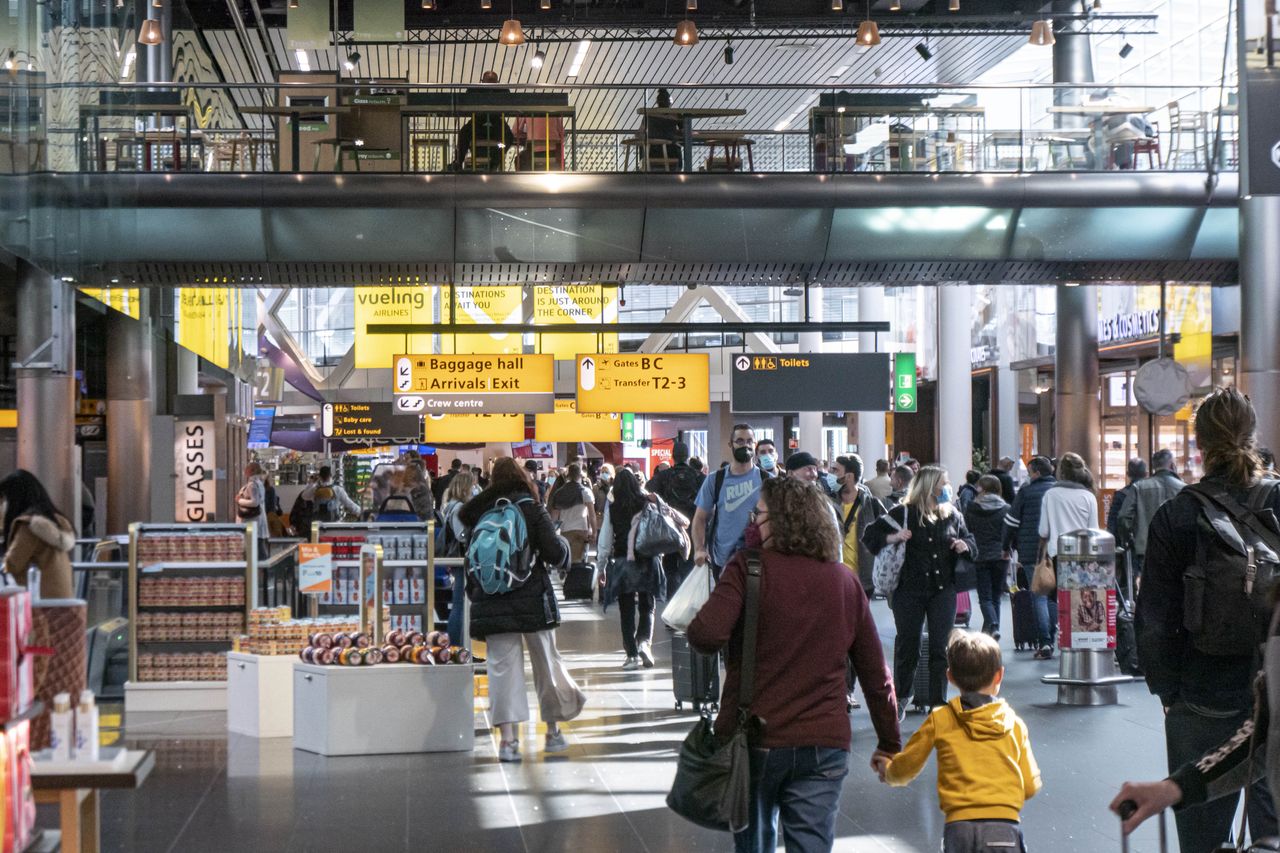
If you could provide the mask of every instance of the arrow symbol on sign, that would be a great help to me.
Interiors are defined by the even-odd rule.
[[[904,393],[898,397],[898,408],[903,409],[912,407],[914,401],[912,395]]]
[[[417,412],[422,411],[425,405],[424,398],[417,396],[408,396],[406,397],[400,397],[396,398],[396,404],[397,410],[404,412]]]

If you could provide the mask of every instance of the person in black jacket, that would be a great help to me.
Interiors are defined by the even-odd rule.
[[[1018,588],[1027,589],[1033,574],[1039,551],[1039,525],[1044,494],[1057,484],[1052,461],[1042,456],[1031,458],[1028,467],[1031,481],[1017,493],[1005,518],[1004,549],[1016,552]],[[1045,596],[1032,595],[1036,609],[1037,648],[1052,648],[1056,634],[1057,622],[1057,606]]]
[[[1010,506],[1001,498],[1001,483],[994,475],[984,475],[977,481],[978,495],[964,511],[966,525],[974,537],[977,547],[973,557],[977,574],[979,602],[983,617],[983,631],[999,641],[1001,604],[1004,591],[1007,586],[1007,563],[1010,556],[1003,543],[1004,521]]]
[[[976,544],[961,515],[949,503],[939,503],[940,494],[949,483],[947,471],[939,466],[924,466],[913,479],[905,500],[875,521],[865,532],[863,540],[872,554],[877,554],[888,545],[905,542],[905,556],[897,586],[889,596],[896,627],[894,674],[900,717],[911,694],[919,657],[921,632],[927,618],[929,638],[929,692],[927,696],[914,696],[915,705],[933,708],[946,702],[946,646],[956,618],[955,564],[959,554],[976,552]],[[888,519],[893,519],[902,529],[898,530]]]
[[[466,591],[471,603],[471,636],[486,640],[492,723],[500,729],[499,761],[520,762],[518,726],[530,717],[524,674],[524,646],[528,647],[542,718],[547,727],[546,752],[561,752],[569,748],[558,723],[578,717],[587,699],[569,673],[555,644],[555,628],[560,624],[559,610],[548,570],[567,565],[569,547],[557,533],[545,507],[538,499],[535,483],[516,461],[505,456],[494,463],[490,486],[457,511],[460,523],[470,531],[485,513],[503,498],[518,504],[526,524],[528,545],[534,556],[533,571],[527,582],[504,594],[486,594],[468,572]]]
[[[666,586],[660,558],[634,555],[629,539],[635,517],[657,497],[641,488],[637,476],[627,468],[619,470],[607,502],[597,548],[598,557],[606,569],[607,585],[601,602],[604,608],[616,600],[619,606],[621,628],[626,658],[622,670],[654,667],[651,645],[655,600],[665,599]]]
[[[1184,488],[1157,510],[1149,526],[1144,571],[1135,614],[1139,659],[1149,688],[1165,709],[1165,726],[1169,769],[1174,770],[1228,739],[1248,718],[1253,705],[1253,682],[1259,664],[1256,653],[1234,656],[1208,654],[1200,650],[1185,625],[1185,572],[1200,560],[1198,552],[1202,526],[1207,523],[1195,492],[1223,489],[1242,506],[1248,506],[1253,490],[1267,487],[1256,451],[1256,415],[1248,399],[1233,388],[1222,388],[1208,395],[1197,409],[1195,421],[1196,446],[1202,454],[1206,474],[1199,485]],[[1194,853],[1213,850],[1228,839],[1239,798],[1229,797],[1181,809],[1175,815],[1181,851]],[[1258,782],[1249,798],[1249,831],[1254,839],[1277,834],[1276,814],[1266,782]],[[1255,515],[1265,524],[1275,521],[1266,517],[1280,512],[1280,488],[1272,488],[1263,509]]]
[[[1012,504],[1016,496],[1016,490],[1012,475],[1014,460],[1008,456],[1000,458],[989,474],[997,478],[1001,485],[1001,497],[1007,503]]]

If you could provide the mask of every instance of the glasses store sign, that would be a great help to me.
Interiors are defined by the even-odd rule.
[[[1099,319],[1098,339],[1100,344],[1123,340],[1154,336],[1159,333],[1160,321],[1160,312],[1158,308],[1135,312],[1119,313]]]

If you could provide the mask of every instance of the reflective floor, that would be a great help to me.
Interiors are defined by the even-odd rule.
[[[104,794],[102,814],[103,850],[112,851],[505,851],[516,853],[622,851],[732,850],[729,836],[699,829],[670,813],[663,802],[674,771],[674,753],[695,717],[674,711],[665,628],[655,630],[656,669],[625,673],[616,613],[570,602],[558,644],[590,698],[584,714],[566,728],[572,748],[560,756],[545,756],[533,722],[522,733],[525,763],[499,766],[485,714],[486,700],[476,702],[477,747],[474,753],[328,758],[294,750],[289,739],[258,740],[225,733],[223,713],[127,719],[125,738],[131,746],[157,750],[156,770],[140,791]],[[1032,661],[1028,653],[1014,653],[1007,640],[1005,695],[1027,721],[1045,782],[1045,790],[1028,805],[1023,816],[1030,853],[1120,850],[1118,823],[1105,809],[1123,779],[1162,777],[1164,756],[1160,708],[1141,683],[1122,687],[1119,707],[1080,709],[1055,706],[1055,690],[1038,682],[1058,664]],[[937,806],[932,761],[921,778],[904,790],[881,786],[867,766],[875,740],[865,710],[853,714],[854,747],[837,827],[839,851],[933,851],[939,849],[943,817]],[[882,601],[874,607],[887,652],[892,647],[892,621]],[[1134,837],[1131,850],[1157,851],[1153,827]],[[923,718],[909,715],[903,739]],[[351,723],[377,726],[376,719]]]

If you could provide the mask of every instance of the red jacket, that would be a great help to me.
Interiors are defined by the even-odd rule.
[[[859,583],[841,562],[826,563],[805,557],[764,551],[765,563],[761,579],[753,713],[766,723],[760,746],[768,748],[811,746],[851,749],[851,729],[847,713],[845,659],[851,658],[878,736],[878,748],[894,754],[902,749],[893,684],[867,598]],[[696,650],[708,654],[726,646],[726,674],[716,732],[726,737],[736,726],[742,647],[742,625],[746,596],[746,560],[740,552],[725,568],[712,595],[688,629],[688,640]]]

